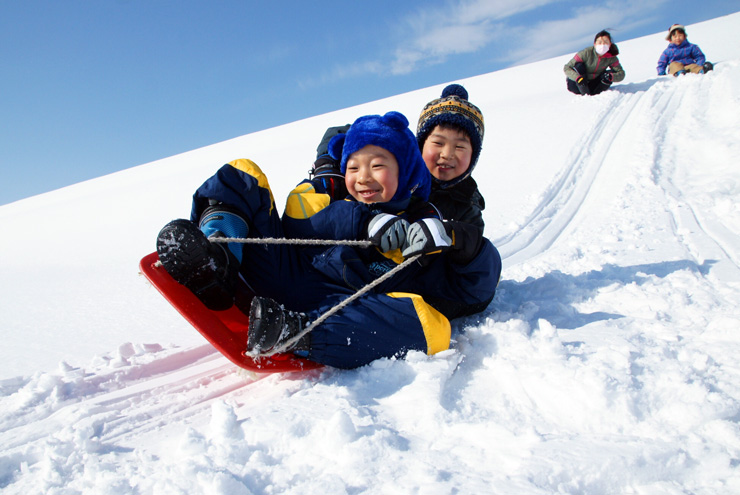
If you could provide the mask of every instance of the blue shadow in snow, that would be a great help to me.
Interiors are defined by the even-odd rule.
[[[621,314],[601,312],[583,313],[576,310],[575,305],[591,298],[601,289],[611,285],[644,284],[652,276],[663,278],[672,273],[683,270],[693,271],[706,275],[716,261],[708,260],[700,265],[690,260],[677,260],[657,263],[629,266],[606,265],[599,270],[595,270],[578,275],[569,275],[556,270],[537,278],[529,278],[521,282],[502,280],[499,285],[496,296],[486,312],[488,316],[498,319],[513,315],[523,315],[534,329],[538,319],[545,319],[560,329],[574,329],[592,322],[625,317]]]
[[[619,84],[613,86],[607,91],[612,91],[625,94],[632,94],[640,92],[646,92],[656,84],[660,82],[666,78],[657,77],[657,78],[635,83]]]

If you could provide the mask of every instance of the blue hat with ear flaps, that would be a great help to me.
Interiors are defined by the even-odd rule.
[[[431,176],[424,162],[415,137],[408,127],[409,123],[404,115],[395,111],[391,111],[382,116],[378,115],[369,115],[358,118],[350,127],[346,134],[340,134],[332,138],[329,144],[329,153],[335,159],[340,161],[340,168],[342,175],[346,173],[347,160],[350,155],[368,145],[374,145],[385,149],[393,154],[398,162],[399,170],[398,188],[391,201],[402,200],[415,196],[427,201],[430,192],[431,184]]]

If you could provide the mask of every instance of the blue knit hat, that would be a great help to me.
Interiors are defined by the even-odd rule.
[[[393,154],[398,162],[399,170],[398,188],[391,201],[404,200],[414,196],[427,200],[430,192],[431,184],[430,174],[423,160],[415,137],[408,127],[409,123],[407,118],[399,112],[391,111],[382,116],[378,115],[369,115],[358,118],[350,127],[346,134],[340,134],[332,138],[329,144],[329,153],[335,159],[340,160],[340,169],[342,174],[346,173],[347,160],[350,155],[368,145],[374,145],[385,149]]]
[[[424,107],[419,118],[417,129],[417,139],[419,148],[422,149],[427,138],[437,125],[447,124],[463,129],[470,139],[472,147],[472,153],[470,166],[466,173],[450,181],[438,181],[444,188],[458,183],[471,175],[480,155],[484,133],[484,121],[483,116],[479,108],[468,101],[468,94],[464,87],[458,84],[452,84],[445,87],[440,98],[431,101]]]

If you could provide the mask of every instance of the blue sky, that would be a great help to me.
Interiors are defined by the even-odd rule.
[[[698,3],[687,0],[630,0],[595,2],[559,0],[456,0],[343,2],[202,0],[0,0],[0,205],[266,128],[409,91],[572,52],[591,44],[595,32],[608,27],[617,42],[665,30],[674,22],[690,24],[739,11],[738,0],[709,0]]]

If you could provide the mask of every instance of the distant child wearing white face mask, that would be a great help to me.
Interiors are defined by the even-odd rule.
[[[612,83],[623,81],[625,73],[617,57],[619,53],[617,45],[613,43],[610,33],[606,31],[602,31],[596,34],[593,45],[578,52],[564,67],[564,72],[567,77],[567,89],[571,92],[578,95],[596,95],[610,88]]]

